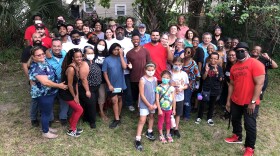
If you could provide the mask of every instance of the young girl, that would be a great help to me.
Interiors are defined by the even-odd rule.
[[[219,55],[217,52],[212,52],[209,56],[210,64],[206,63],[205,68],[202,69],[202,80],[203,78],[202,92],[210,92],[210,99],[204,100],[206,99],[204,96],[201,103],[200,104],[197,118],[195,122],[197,124],[199,124],[203,115],[204,109],[204,105],[208,104],[207,122],[210,126],[214,126],[214,122],[212,119],[213,115],[214,107],[217,97],[220,93],[221,89],[221,82],[223,79],[223,72],[222,67],[221,67],[218,65]]]
[[[104,61],[102,68],[103,74],[109,90],[108,94],[111,98],[113,105],[114,118],[113,122],[109,125],[109,128],[116,128],[120,123],[120,117],[122,106],[122,96],[123,90],[127,89],[125,82],[124,73],[124,69],[126,69],[128,65],[125,62],[123,54],[124,54],[120,44],[116,43],[113,43],[109,50],[110,57],[109,55]]]
[[[166,127],[166,134],[168,142],[173,142],[173,139],[171,135],[170,136],[171,120],[171,114],[176,115],[176,108],[175,93],[175,89],[173,86],[169,85],[169,82],[171,78],[171,74],[169,71],[165,70],[161,73],[162,83],[156,87],[156,102],[158,110],[158,128],[160,136],[160,138],[159,138],[162,143],[166,143],[167,142],[165,137],[163,134],[163,124],[165,121]]]
[[[157,81],[156,77],[154,77],[156,66],[153,62],[148,62],[145,66],[145,74],[144,76],[140,78],[139,85],[140,101],[139,99],[140,116],[138,124],[136,137],[135,144],[136,149],[141,151],[143,148],[141,144],[141,135],[143,128],[144,125],[146,121],[147,116],[149,116],[148,120],[149,126],[148,124],[148,129],[146,133],[146,137],[150,140],[155,140],[155,138],[153,132],[154,114],[157,107],[155,103],[155,89],[157,85]]]
[[[179,56],[180,57],[175,57],[173,60],[173,67],[171,73],[172,75],[171,84],[174,88],[175,86],[176,102],[176,115],[175,117],[176,127],[171,127],[176,129],[175,130],[171,130],[171,135],[174,131],[174,135],[180,138],[180,134],[178,130],[179,126],[180,116],[184,115],[183,114],[184,96],[184,90],[188,88],[189,80],[187,73],[181,70],[182,68],[183,63],[183,59]]]
[[[77,129],[77,124],[81,115],[82,115],[83,111],[83,109],[80,104],[79,99],[78,87],[79,75],[79,67],[82,62],[82,53],[80,49],[76,48],[73,49],[69,50],[69,51],[65,57],[65,58],[62,65],[62,82],[65,81],[65,84],[69,85],[68,86],[69,90],[60,90],[59,94],[62,99],[71,107],[73,111],[69,121],[70,125],[70,129],[67,133],[69,136],[78,137],[80,136],[80,133],[84,130],[80,129]]]

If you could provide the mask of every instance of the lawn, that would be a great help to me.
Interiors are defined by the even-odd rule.
[[[80,138],[73,138],[66,135],[66,128],[61,126],[58,122],[52,125],[58,129],[59,138],[51,140],[41,138],[40,128],[33,128],[30,123],[29,116],[29,105],[30,101],[29,88],[20,66],[19,57],[21,50],[16,53],[9,54],[5,53],[0,53],[0,118],[0,131],[1,135],[0,142],[0,155],[161,155],[242,155],[242,144],[228,144],[224,142],[224,138],[231,135],[231,130],[226,129],[228,122],[220,119],[218,115],[214,116],[215,126],[211,127],[207,126],[205,117],[200,125],[196,125],[194,121],[196,114],[192,114],[192,119],[188,122],[181,122],[181,139],[174,139],[174,143],[162,144],[157,140],[152,142],[146,139],[144,135],[147,126],[145,126],[142,138],[144,151],[140,152],[136,151],[134,147],[134,141],[138,119],[136,113],[131,113],[125,107],[123,110],[121,126],[113,130],[108,128],[108,122],[103,122],[98,116],[97,121],[97,128],[92,130],[87,123],[80,122],[78,126],[85,129]],[[280,116],[280,98],[279,94],[280,90],[279,86],[280,70],[271,70],[269,74],[270,81],[265,98],[261,105],[258,120],[258,129],[255,155],[280,155],[280,124],[279,120]],[[108,116],[112,119],[112,111],[108,110]],[[156,126],[154,126],[154,130],[158,135]]]

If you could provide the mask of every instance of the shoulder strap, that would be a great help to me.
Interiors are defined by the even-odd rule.
[[[165,92],[165,93],[161,95],[159,101],[161,100],[168,91],[171,86],[170,84],[169,86]],[[161,85],[161,87],[162,87],[162,86]]]

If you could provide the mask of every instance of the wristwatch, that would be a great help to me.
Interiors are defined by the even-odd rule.
[[[256,101],[252,100],[251,103],[252,104],[256,104]]]

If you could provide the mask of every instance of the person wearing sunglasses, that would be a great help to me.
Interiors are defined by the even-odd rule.
[[[31,95],[32,99],[36,101],[38,104],[41,114],[42,136],[46,138],[52,139],[58,137],[57,133],[56,135],[57,130],[49,127],[49,122],[51,117],[53,106],[54,100],[57,94],[58,88],[62,90],[67,90],[68,86],[63,83],[64,82],[58,83],[58,79],[55,73],[55,69],[50,66],[45,60],[45,53],[42,48],[38,46],[34,46],[31,50],[31,62],[28,75],[29,75],[29,79],[32,81],[31,88]]]
[[[227,111],[231,112],[232,120],[233,133],[232,137],[227,138],[224,140],[228,143],[242,143],[242,124],[241,120],[244,115],[244,125],[246,133],[245,146],[244,144],[245,151],[244,155],[253,155],[255,146],[256,138],[256,117],[257,119],[260,103],[260,96],[262,88],[264,83],[265,77],[265,68],[263,64],[259,61],[255,59],[249,57],[249,45],[245,42],[239,42],[234,49],[236,53],[237,62],[231,67],[230,74],[230,80],[228,92],[228,96],[226,106]]]

